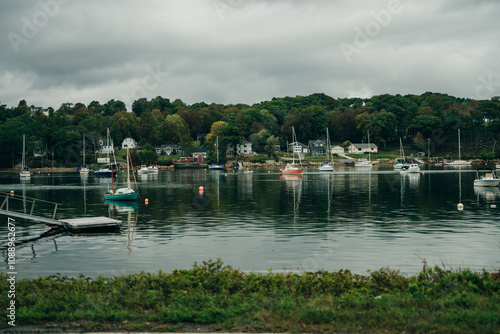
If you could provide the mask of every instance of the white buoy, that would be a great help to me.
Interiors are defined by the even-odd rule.
[[[462,211],[464,207],[462,203],[458,203],[457,205],[457,209],[460,211]]]
[[[494,208],[498,207],[494,204],[493,203],[490,207],[494,209]]]

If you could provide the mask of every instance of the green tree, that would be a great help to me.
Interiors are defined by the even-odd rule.
[[[164,127],[165,139],[167,143],[172,143],[177,144],[183,142],[185,143],[190,137],[190,132],[188,124],[184,121],[180,115],[175,114],[173,115],[169,115],[165,118]]]
[[[417,115],[414,119],[410,127],[415,130],[421,133],[425,139],[431,137],[433,131],[442,128],[443,124],[442,120],[440,117],[429,115]]]
[[[274,152],[276,147],[279,143],[279,138],[278,138],[274,136],[271,136],[267,138],[265,148],[265,152],[267,153],[270,158]]]
[[[267,130],[261,130],[260,132],[252,134],[250,137],[250,142],[252,143],[253,149],[257,152],[261,152],[265,150],[265,146],[269,143],[267,143],[268,140],[271,136]]]
[[[135,114],[125,111],[120,111],[111,116],[110,119],[112,125],[111,128],[112,137],[116,143],[121,143],[125,138],[130,137],[135,139],[137,136],[138,120]]]

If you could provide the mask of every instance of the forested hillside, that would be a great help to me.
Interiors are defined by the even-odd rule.
[[[495,97],[490,100],[473,100],[430,92],[420,95],[381,95],[366,99],[358,98],[334,98],[321,93],[304,96],[274,98],[251,105],[241,104],[207,104],[203,102],[188,105],[179,99],[173,100],[159,96],[150,100],[143,98],[134,101],[129,111],[122,101],[111,100],[103,104],[94,100],[87,104],[79,102],[63,104],[56,109],[31,106],[23,99],[16,108],[0,104],[0,167],[11,167],[21,159],[22,135],[26,133],[28,159],[34,162],[33,152],[47,152],[50,158],[63,165],[76,166],[80,163],[83,135],[85,133],[88,152],[92,152],[99,147],[99,141],[104,139],[108,127],[115,144],[119,145],[125,137],[132,137],[142,145],[178,144],[189,153],[198,134],[204,134],[205,141],[200,144],[211,148],[217,134],[222,146],[245,139],[252,142],[257,151],[265,152],[271,150],[274,144],[280,144],[283,149],[291,138],[291,126],[295,127],[298,140],[305,143],[312,139],[325,139],[327,126],[333,143],[366,141],[366,133],[370,132],[370,141],[378,144],[381,149],[399,146],[399,137],[408,145],[425,152],[430,142],[433,155],[457,154],[457,129],[461,129],[463,155],[487,158],[500,157],[500,152],[497,143],[500,138],[500,97]]]

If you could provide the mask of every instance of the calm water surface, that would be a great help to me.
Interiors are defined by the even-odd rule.
[[[500,189],[474,189],[475,169],[434,169],[411,175],[401,175],[390,168],[376,167],[368,171],[347,167],[336,167],[335,173],[321,174],[310,168],[300,177],[282,177],[277,170],[257,170],[252,174],[232,172],[211,172],[207,170],[180,170],[138,177],[140,198],[137,203],[117,205],[105,202],[103,194],[110,185],[109,180],[94,178],[93,174],[83,178],[76,174],[35,174],[28,183],[21,183],[16,174],[0,174],[0,192],[14,190],[16,194],[62,203],[57,212],[58,219],[88,216],[108,216],[122,220],[119,233],[75,234],[65,233],[24,243],[16,248],[17,272],[22,278],[59,274],[74,276],[81,274],[92,277],[136,273],[142,270],[152,272],[189,268],[197,261],[221,258],[225,263],[246,271],[312,271],[322,269],[333,271],[345,269],[361,274],[384,267],[398,269],[407,274],[420,272],[424,261],[453,269],[469,267],[474,270],[500,270]],[[49,229],[45,225],[16,219],[16,236],[19,241],[38,237]],[[50,216],[52,207],[37,204],[34,214]],[[30,211],[31,205],[20,203],[18,209]],[[120,175],[116,182],[125,185],[125,175]],[[459,212],[456,205],[460,202],[464,204],[464,210]],[[201,185],[205,190],[202,195],[198,190]],[[7,225],[7,216],[0,216]],[[8,234],[4,228],[4,240]],[[1,250],[6,260],[6,251]]]

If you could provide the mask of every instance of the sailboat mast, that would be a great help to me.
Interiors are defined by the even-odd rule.
[[[131,189],[130,180],[130,170],[129,166],[130,162],[129,161],[129,150],[127,147],[127,185],[128,189]]]
[[[83,167],[85,167],[85,135],[83,135],[83,145],[82,143],[83,149]]]
[[[459,160],[461,160],[461,149],[460,134],[460,129],[458,129],[458,140],[459,156]]]
[[[23,145],[22,160],[22,170],[24,170],[25,164],[25,134],[23,134]]]
[[[369,161],[371,161],[371,153],[370,142],[369,131],[367,131],[368,141],[369,158]]]
[[[326,131],[327,129],[327,137],[326,148],[328,152],[327,155],[327,161],[331,160],[330,159],[331,150],[329,148],[329,132],[327,127]]]

